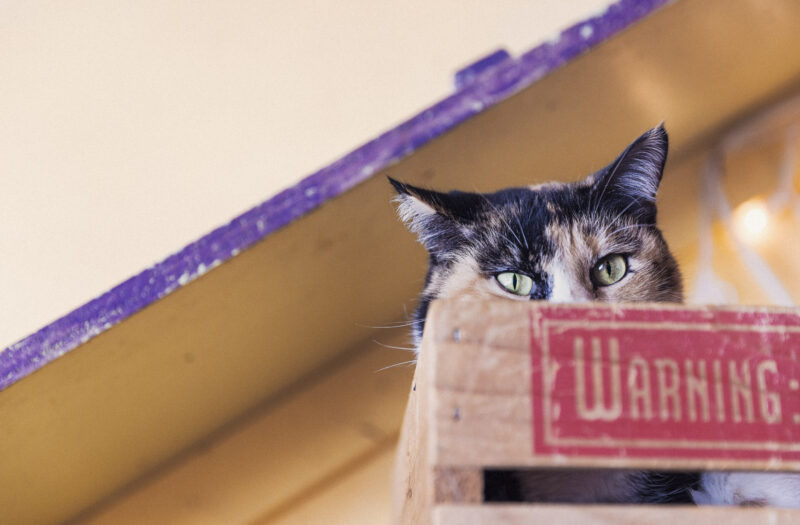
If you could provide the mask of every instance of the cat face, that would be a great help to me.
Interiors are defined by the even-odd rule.
[[[655,199],[667,154],[668,140],[664,128],[660,126],[645,133],[625,149],[613,163],[579,182],[545,184],[523,188],[513,188],[487,194],[460,192],[441,193],[390,180],[398,193],[399,215],[430,253],[430,263],[425,286],[415,317],[415,336],[419,342],[429,302],[437,298],[466,298],[503,297],[513,300],[545,300],[563,302],[603,301],[608,302],[653,301],[681,302],[682,298],[681,278],[677,265],[656,225]]]

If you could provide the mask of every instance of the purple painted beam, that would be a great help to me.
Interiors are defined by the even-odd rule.
[[[470,84],[474,82],[480,77],[486,75],[491,71],[497,68],[508,61],[512,60],[511,56],[506,50],[500,49],[456,72],[454,79],[454,83],[456,90],[460,90],[464,89]]]
[[[590,48],[606,40],[668,2],[668,0],[620,0],[601,14],[568,28],[555,40],[544,43],[514,60],[502,52],[496,53],[460,71],[457,81],[457,92],[390,131],[369,142],[330,165],[190,244],[178,252],[129,279],[49,325],[0,352],[0,390],[5,388],[199,276],[265,237],[311,211],[326,201],[350,189],[390,164],[409,155],[423,145],[467,119],[521,90]]]

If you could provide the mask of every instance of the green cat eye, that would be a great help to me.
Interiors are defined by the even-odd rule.
[[[627,273],[627,262],[625,256],[618,254],[612,254],[604,257],[597,261],[591,271],[591,277],[594,283],[598,286],[607,286],[615,283],[621,280]]]
[[[525,296],[530,295],[533,285],[532,279],[526,275],[514,272],[504,272],[497,275],[496,278],[499,284],[507,291],[516,295]]]

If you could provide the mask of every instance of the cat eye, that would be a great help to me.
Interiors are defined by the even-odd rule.
[[[626,259],[623,255],[617,254],[610,254],[597,261],[590,272],[592,280],[597,286],[608,286],[621,280],[627,273],[628,268]]]
[[[524,296],[530,295],[533,285],[533,281],[530,276],[514,272],[504,272],[495,276],[499,284],[507,291],[515,295]]]

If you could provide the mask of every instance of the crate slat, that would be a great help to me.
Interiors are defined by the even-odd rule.
[[[523,525],[540,524],[579,525],[668,525],[691,523],[738,525],[788,525],[800,522],[800,511],[769,508],[661,506],[544,505],[441,505],[433,510],[433,525]]]

